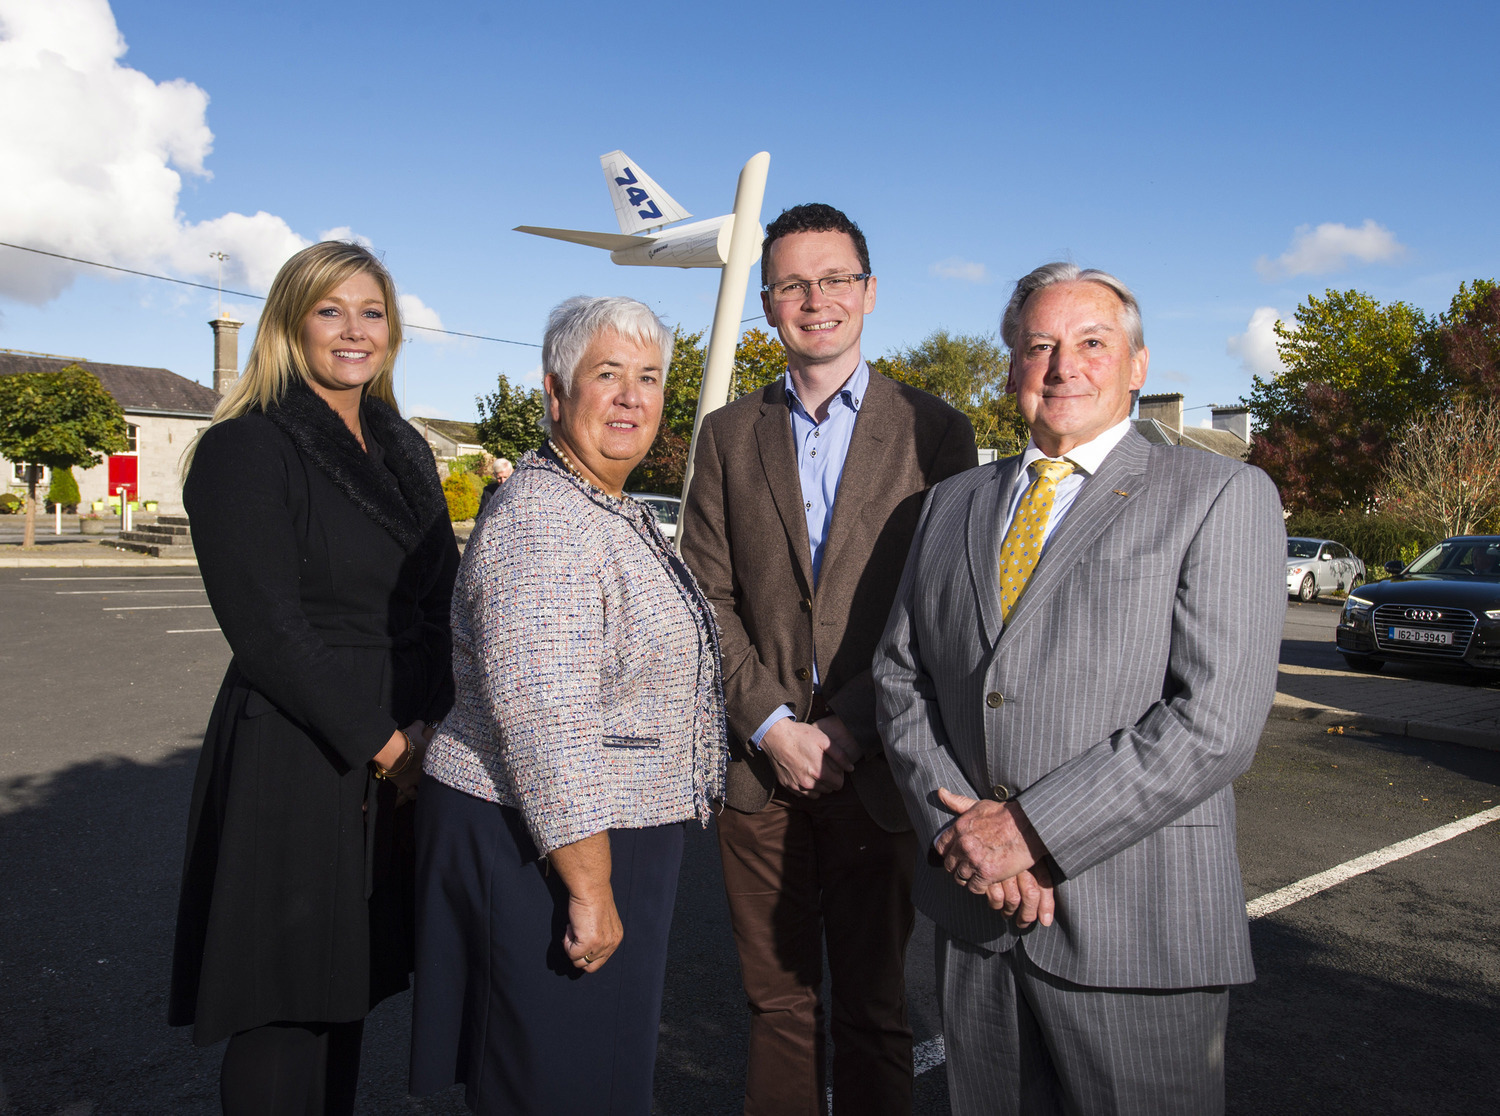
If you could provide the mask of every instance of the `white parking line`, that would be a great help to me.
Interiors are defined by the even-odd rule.
[[[222,630],[218,627],[211,628],[167,630],[166,634],[190,634],[214,632],[219,632]]]
[[[54,595],[110,595],[143,594],[190,593],[201,593],[206,590],[189,588],[171,589],[142,589],[113,588],[102,590],[66,591],[54,591]]]
[[[195,604],[193,605],[133,606],[119,606],[105,607],[101,611],[122,611],[155,610],[196,609],[203,609],[213,607],[208,604]]]
[[[1419,835],[1364,855],[1328,870],[1259,897],[1245,904],[1249,920],[1261,918],[1345,881],[1449,840],[1500,819],[1500,805],[1449,823]],[[945,1064],[945,1049],[942,1035],[937,1036],[913,1048],[914,1075],[918,1075]],[[831,1089],[829,1099],[831,1112]]]
[[[1449,823],[1419,835],[1353,859],[1335,867],[1256,898],[1246,904],[1247,916],[1253,921],[1345,881],[1441,843],[1500,819],[1500,805]]]
[[[35,577],[24,577],[17,580],[25,582],[34,582],[119,580],[163,580],[184,579],[201,580],[201,575],[74,575],[72,576]]]

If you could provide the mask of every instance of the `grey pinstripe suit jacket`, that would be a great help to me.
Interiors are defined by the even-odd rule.
[[[939,786],[977,797],[994,797],[1000,784],[1021,804],[1061,872],[1055,925],[1027,930],[1027,954],[1047,971],[1077,983],[1101,987],[1184,988],[1248,982],[1254,978],[1237,858],[1232,780],[1249,766],[1272,701],[1285,603],[1283,521],[1277,492],[1264,472],[1194,449],[1152,446],[1131,430],[1085,483],[1005,626],[999,616],[998,555],[1019,457],[967,472],[937,485],[928,498],[874,669],[881,731],[911,818],[926,848],[952,816],[936,799]],[[915,903],[952,935],[999,951],[1016,941],[1014,925],[953,882],[930,855],[917,869]]]

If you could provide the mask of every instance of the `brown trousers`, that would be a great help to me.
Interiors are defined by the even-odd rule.
[[[726,808],[717,821],[726,890],[751,1016],[745,1116],[823,1116],[826,1112],[826,1056],[821,995],[825,934],[831,978],[834,1116],[909,1116],[913,1084],[912,1033],[907,1018],[903,962],[915,918],[910,900],[915,844],[912,833],[888,833],[871,819],[848,782],[840,791],[811,801],[776,792],[767,808],[753,815]]]

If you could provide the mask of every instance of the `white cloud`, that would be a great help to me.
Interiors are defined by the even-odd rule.
[[[960,257],[950,257],[930,265],[930,273],[935,276],[973,283],[984,283],[988,281],[987,267],[982,263],[964,260]]]
[[[1283,370],[1277,347],[1277,338],[1273,328],[1282,315],[1273,307],[1260,307],[1254,311],[1244,332],[1228,338],[1226,344],[1226,353],[1238,358],[1242,366],[1247,372],[1264,376],[1273,375]]]
[[[416,339],[426,342],[446,343],[461,340],[442,333],[431,333],[432,329],[441,330],[446,328],[438,312],[424,304],[417,295],[402,292],[397,299],[403,325],[407,327],[428,327],[407,335],[407,340]]]
[[[1263,256],[1256,262],[1256,269],[1265,280],[1272,281],[1304,274],[1321,274],[1345,270],[1353,260],[1364,263],[1384,263],[1397,261],[1407,252],[1391,231],[1368,218],[1360,228],[1351,228],[1341,223],[1323,223],[1314,228],[1304,224],[1295,230],[1290,249],[1273,261]]]
[[[0,240],[118,266],[216,283],[219,263],[209,253],[226,252],[222,283],[228,288],[263,293],[286,258],[311,242],[273,213],[229,213],[196,223],[185,220],[178,206],[184,175],[206,179],[214,140],[206,119],[209,97],[204,89],[181,79],[160,82],[120,62],[127,49],[107,0],[0,0],[0,129]],[[84,269],[76,265],[29,253],[0,248],[0,295],[40,306],[60,295]],[[364,240],[346,227],[325,232],[324,238]]]

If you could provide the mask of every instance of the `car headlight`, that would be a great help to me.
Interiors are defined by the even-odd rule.
[[[1296,567],[1289,567],[1288,572],[1288,576],[1294,576],[1303,573],[1303,567],[1298,566]]]
[[[1374,601],[1355,595],[1351,594],[1345,599],[1344,612],[1346,616],[1368,612],[1374,607]]]
[[[1485,615],[1488,619],[1495,620],[1500,620],[1500,609],[1496,609],[1494,610],[1486,610]]]

